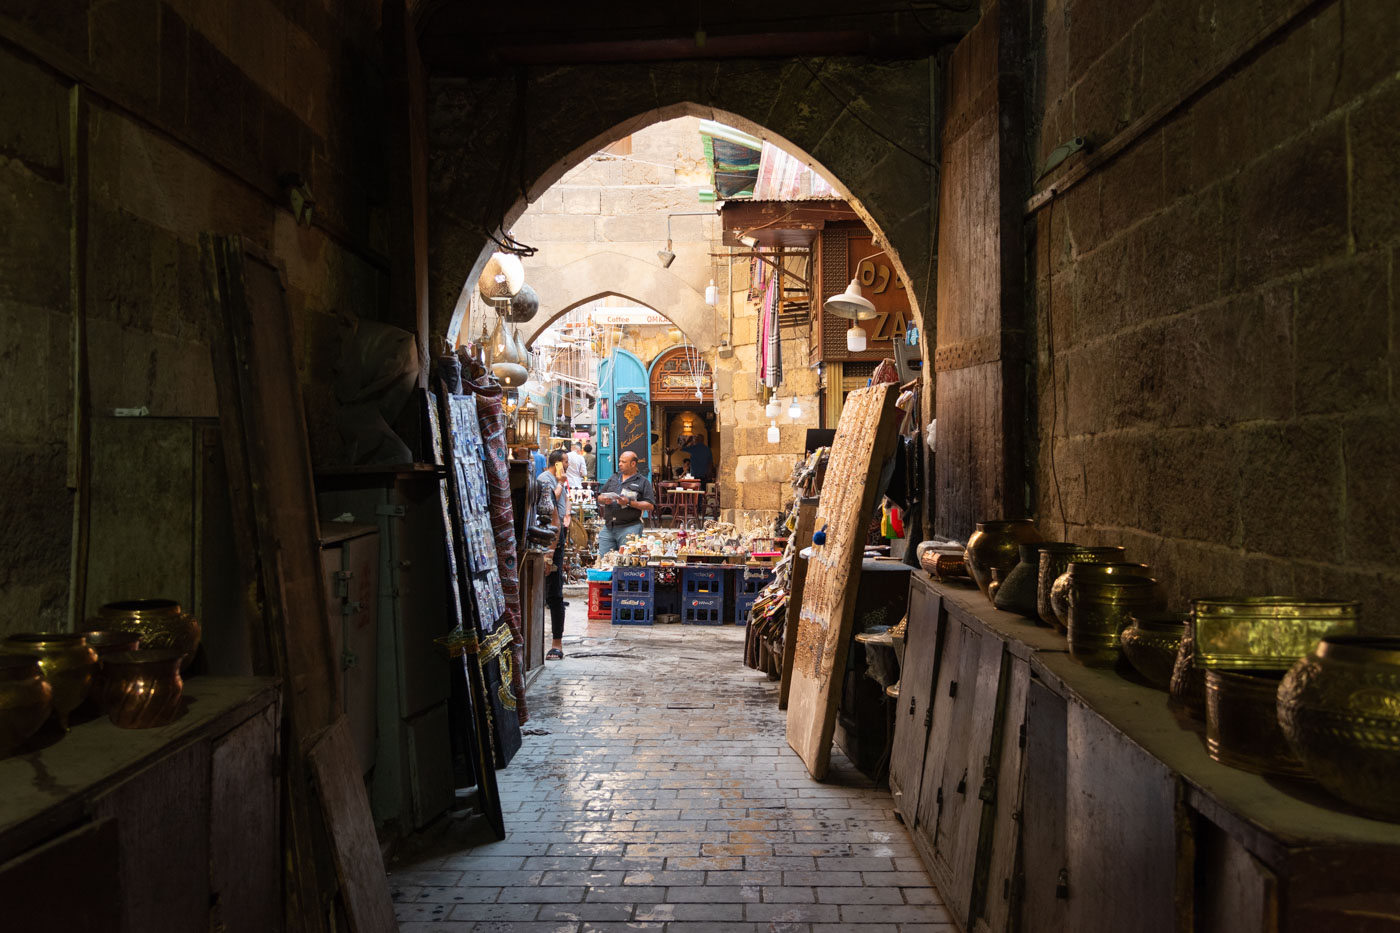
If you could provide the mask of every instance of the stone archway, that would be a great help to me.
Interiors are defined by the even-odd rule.
[[[703,351],[709,351],[717,345],[721,332],[717,311],[705,303],[703,294],[682,277],[656,264],[621,253],[606,251],[591,254],[562,266],[529,267],[529,281],[539,296],[543,311],[519,330],[528,345],[553,322],[568,311],[585,303],[610,295],[622,297],[657,311],[681,329],[689,340]]]
[[[429,89],[430,223],[429,275],[432,334],[452,334],[465,309],[466,284],[474,283],[492,247],[485,230],[498,224],[507,229],[572,166],[638,128],[689,114],[731,124],[807,159],[834,182],[868,227],[890,247],[891,261],[907,283],[918,322],[929,303],[933,206],[936,197],[931,126],[932,65],[929,59],[878,61],[850,58],[742,60],[570,65],[532,70],[524,82],[517,75],[431,80]],[[529,113],[529,123],[522,128],[518,114]]]

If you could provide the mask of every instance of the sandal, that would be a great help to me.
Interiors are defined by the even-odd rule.
[[[557,648],[552,648],[545,654],[545,660],[560,660],[564,659],[564,655],[561,649]]]

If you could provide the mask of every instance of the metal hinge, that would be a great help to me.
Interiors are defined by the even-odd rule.
[[[924,728],[927,729],[931,728],[932,718],[932,707],[930,707],[925,711],[924,724]]]
[[[980,800],[991,804],[995,799],[996,777],[995,769],[988,765],[984,765],[984,774],[983,781],[979,789],[978,796]]]
[[[354,615],[362,611],[363,607],[362,602],[345,599],[342,603],[341,612],[343,616],[347,616]]]
[[[1069,890],[1068,873],[1066,868],[1062,868],[1059,873],[1055,890],[1055,897],[1058,899],[1068,899],[1069,895]]]
[[[915,712],[916,708],[916,697],[911,694],[910,699],[908,715],[912,716]]]
[[[334,578],[336,585],[336,596],[343,598],[347,597],[349,592],[349,582],[353,575],[351,571],[340,570],[334,573]]]
[[[358,663],[357,655],[347,649],[342,651],[341,662],[342,670],[348,670],[356,668]]]
[[[965,796],[967,784],[967,773],[965,769],[956,787],[956,792]]]
[[[1018,747],[1024,749],[1026,745],[1026,740],[1027,734],[1026,729],[1026,725],[1023,721],[1019,726],[1018,735]]]
[[[957,693],[958,685],[957,681],[950,681],[948,691],[948,697],[956,697]]]

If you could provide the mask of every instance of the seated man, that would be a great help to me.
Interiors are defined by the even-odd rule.
[[[635,452],[628,450],[621,453],[618,458],[619,472],[614,474],[602,487],[597,498],[605,524],[599,532],[597,541],[599,557],[616,549],[631,535],[643,533],[642,512],[656,511],[655,496],[651,481],[637,470],[638,458]]]
[[[682,445],[682,452],[689,457],[688,465],[691,476],[703,482],[710,480],[713,463],[712,450],[697,436],[687,436]]]

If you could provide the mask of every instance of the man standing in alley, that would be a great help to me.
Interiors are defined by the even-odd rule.
[[[572,489],[583,489],[588,475],[587,463],[584,457],[581,442],[576,440],[572,443],[572,447],[567,456],[567,475],[569,484]]]
[[[631,535],[643,533],[642,513],[655,511],[655,497],[651,481],[637,470],[638,458],[634,451],[624,450],[618,457],[618,471],[603,486],[598,496],[598,503],[602,508],[604,527],[599,531],[597,540],[599,557],[616,549]]]
[[[597,458],[591,443],[585,443],[583,448],[586,465],[587,477],[590,480],[596,480],[597,474],[597,469],[596,464]]]

